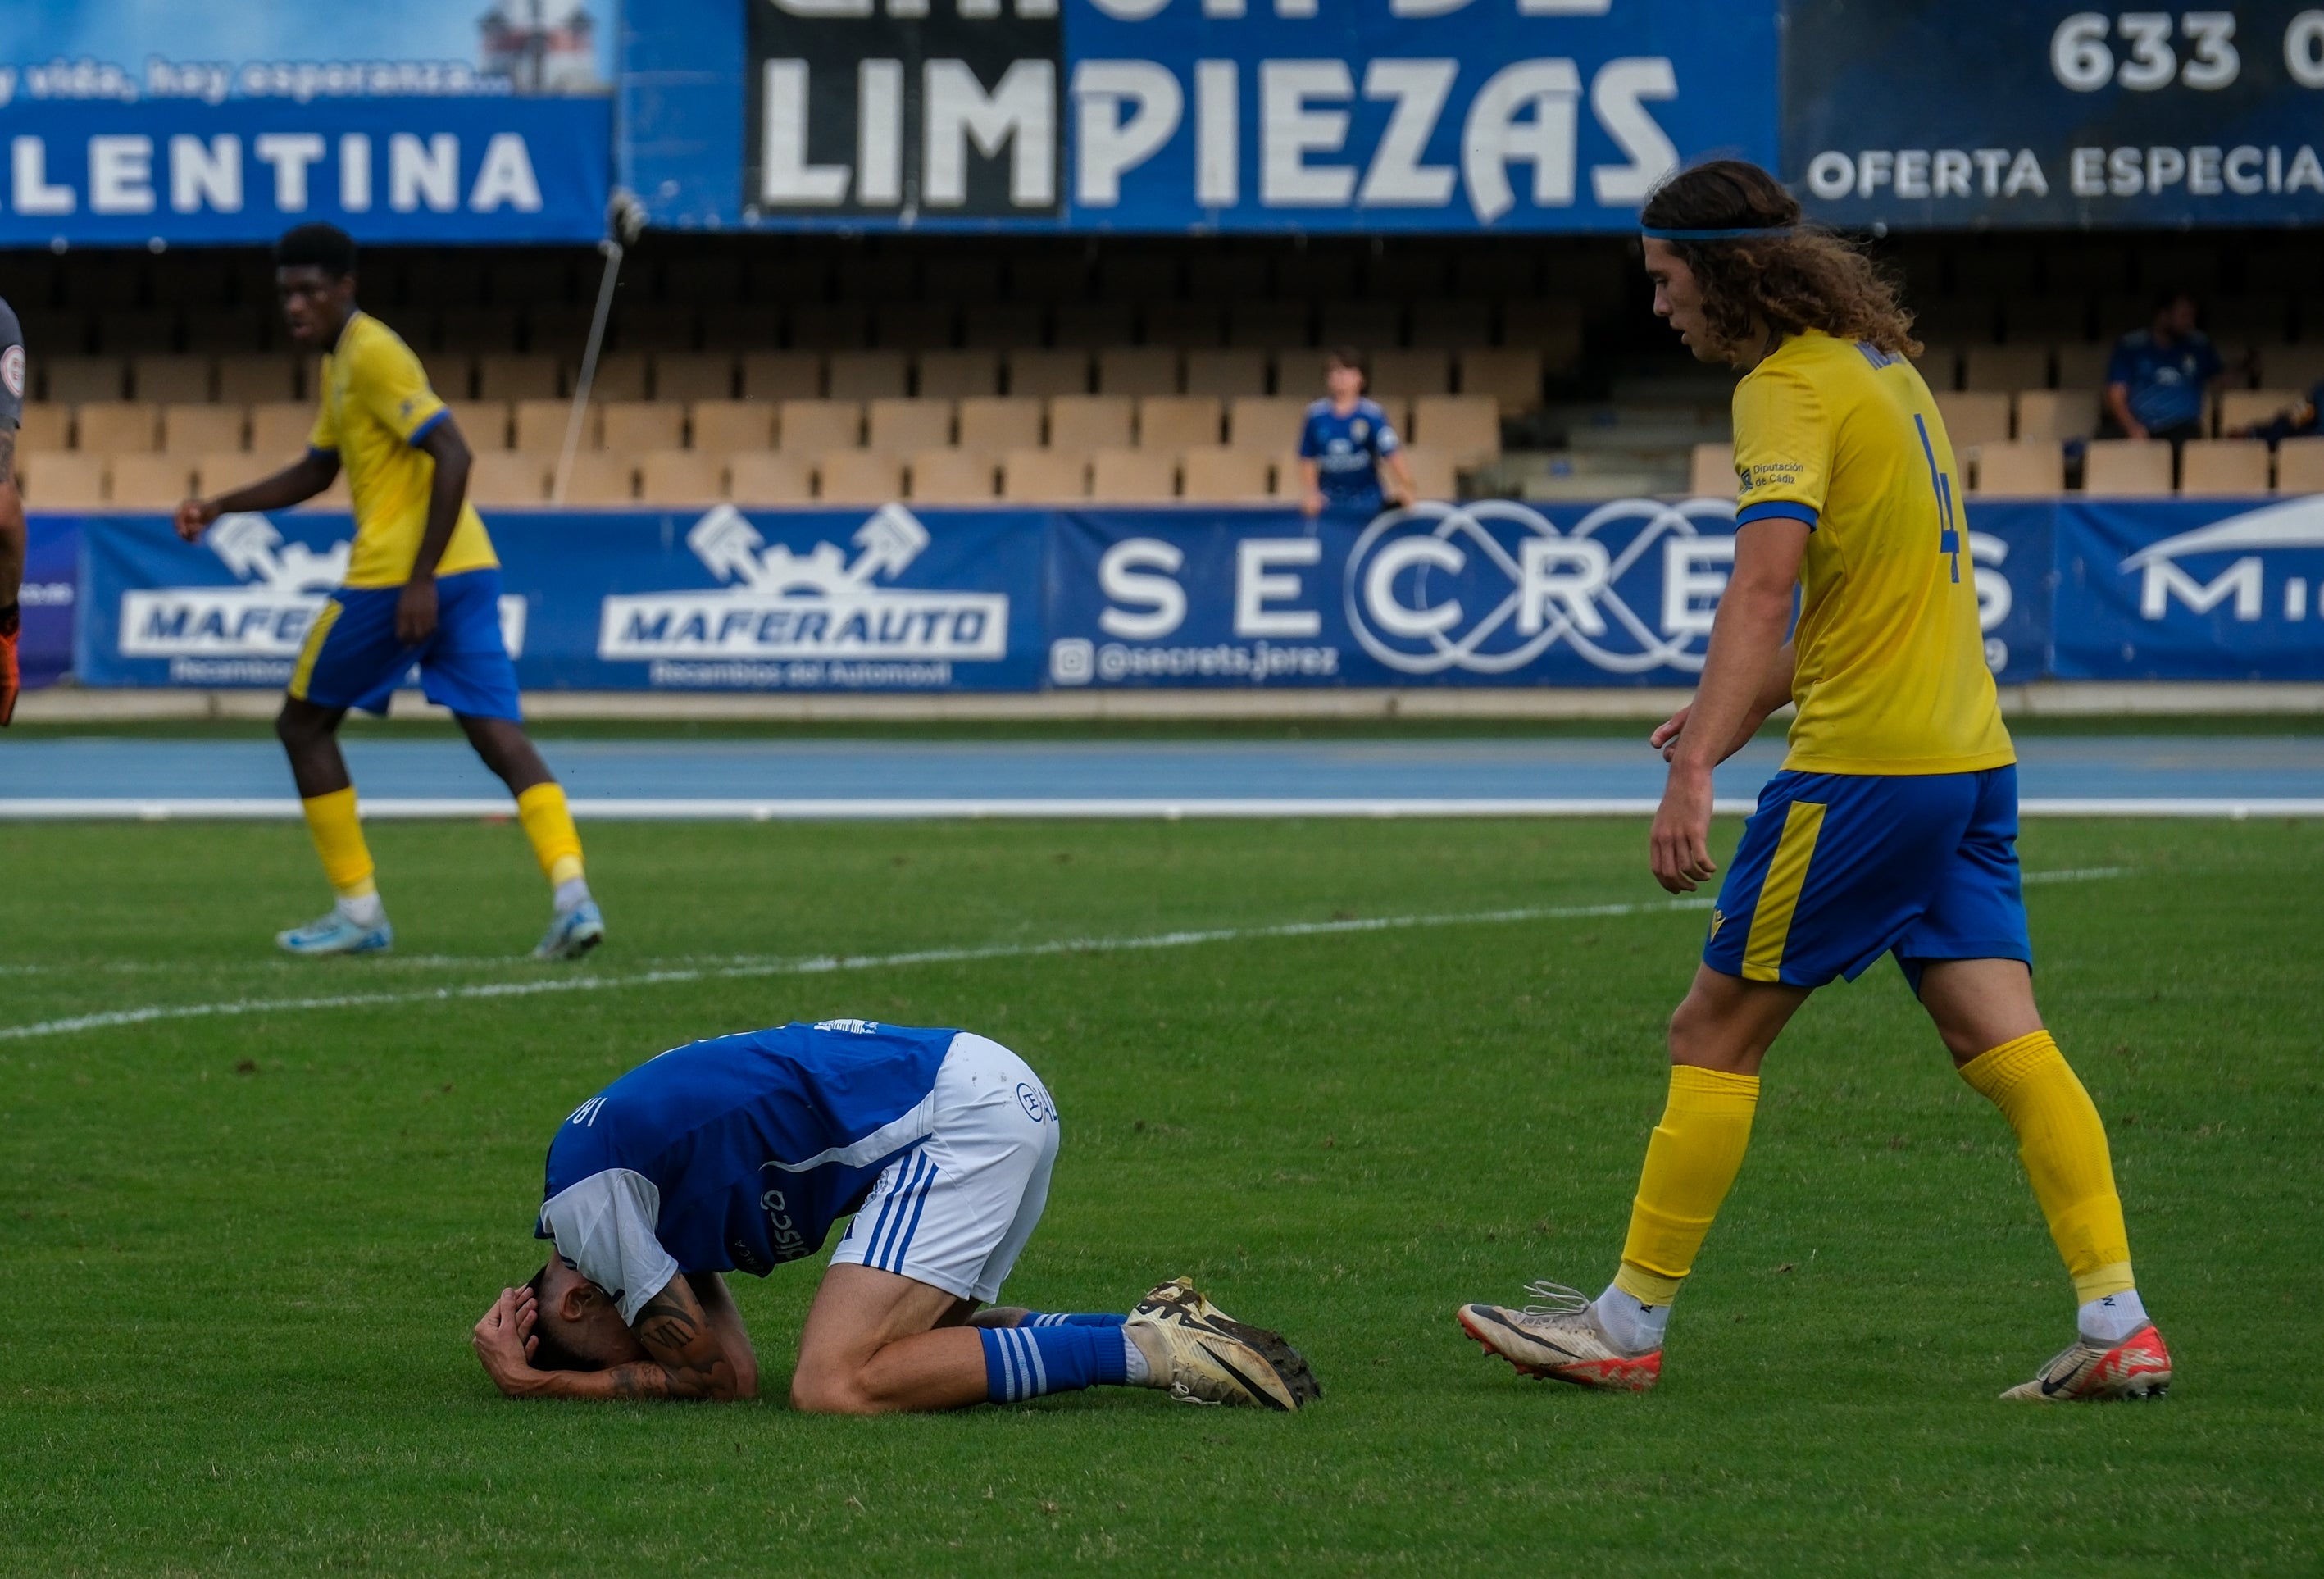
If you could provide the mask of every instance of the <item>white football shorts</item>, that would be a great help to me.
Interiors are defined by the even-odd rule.
[[[956,1036],[936,1076],[931,1132],[885,1168],[831,1258],[832,1264],[858,1264],[896,1273],[964,1298],[991,1302],[1040,1218],[1060,1140],[1059,1121],[1046,1085],[1018,1055],[990,1039],[964,1031]]]

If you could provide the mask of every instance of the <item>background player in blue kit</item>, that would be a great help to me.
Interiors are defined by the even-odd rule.
[[[1059,1117],[1041,1079],[1010,1050],[971,1032],[836,1020],[726,1036],[675,1048],[634,1069],[571,1113],[550,1144],[536,1236],[553,1240],[554,1254],[525,1288],[505,1289],[474,1330],[475,1353],[509,1397],[740,1399],[757,1393],[757,1362],[721,1273],[736,1268],[760,1276],[818,1251],[837,1220],[853,1214],[807,1314],[789,1394],[795,1407],[814,1412],[862,1414],[949,1408],[1107,1384],[1152,1386],[1190,1401],[1296,1409],[1320,1393],[1305,1361],[1275,1334],[1232,1321],[1181,1279],[1155,1288],[1129,1316],[987,1309],[1040,1217],[1059,1140]]]
[[[2150,327],[2122,336],[2110,356],[2100,437],[2164,439],[2175,444],[2203,436],[2209,394],[2222,380],[2226,367],[2214,344],[2197,328],[2198,306],[2187,291],[2172,290],[2159,295]]]
[[[1359,352],[1344,347],[1329,355],[1325,370],[1326,397],[1312,403],[1306,413],[1297,449],[1303,477],[1302,510],[1311,517],[1327,511],[1370,518],[1386,507],[1380,474],[1383,466],[1389,473],[1396,503],[1408,506],[1416,492],[1397,437],[1382,406],[1364,395],[1366,377]]]

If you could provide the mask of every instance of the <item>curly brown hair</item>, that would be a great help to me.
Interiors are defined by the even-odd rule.
[[[1755,319],[1789,334],[1813,328],[1840,338],[1867,342],[1886,352],[1916,356],[1924,347],[1910,332],[1914,315],[1897,300],[1897,282],[1847,238],[1803,221],[1799,202],[1766,171],[1741,160],[1721,159],[1699,164],[1670,175],[1649,196],[1640,217],[1646,228],[1680,230],[1776,229],[1784,234],[1727,240],[1668,242],[1700,284],[1709,330],[1724,346],[1739,346],[1748,337]]]

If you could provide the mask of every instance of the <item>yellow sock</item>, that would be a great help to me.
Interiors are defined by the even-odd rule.
[[[2045,1030],[1989,1049],[1960,1068],[1966,1082],[2000,1108],[2017,1135],[2024,1168],[2082,1304],[2135,1288],[2124,1216],[2114,1181],[2106,1134],[2095,1105]]]
[[[309,828],[328,880],[341,899],[361,899],[376,893],[375,868],[360,828],[355,790],[351,786],[341,790],[302,799],[302,806]]]
[[[541,868],[552,885],[558,885],[583,876],[582,846],[561,785],[548,781],[527,789],[516,798],[520,818]]]
[[[1671,1304],[1743,1161],[1760,1086],[1759,1077],[1679,1065],[1673,1067],[1666,1110],[1651,1137],[1615,1286],[1648,1306]]]

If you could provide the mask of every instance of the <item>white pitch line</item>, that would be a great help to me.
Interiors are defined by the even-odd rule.
[[[1363,919],[1170,932],[1140,937],[1089,938],[908,951],[878,956],[827,956],[794,959],[741,959],[719,965],[658,969],[618,976],[562,976],[409,991],[277,999],[244,999],[204,1004],[143,1006],[0,1028],[1,1041],[173,1020],[525,996],[551,993],[613,990],[696,981],[793,975],[1078,954],[1176,948],[1220,942],[1328,936],[1453,926],[1661,914],[1707,910],[1715,902],[1710,896],[1693,896],[1655,901],[1512,909],[1480,912]],[[2025,882],[2093,881],[2120,875],[2126,868],[2104,867],[2027,873]]]

